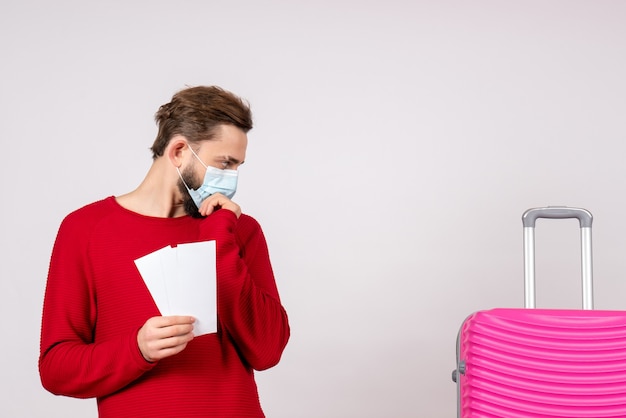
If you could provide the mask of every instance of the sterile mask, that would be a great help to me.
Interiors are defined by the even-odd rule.
[[[220,169],[210,166],[205,165],[195,152],[190,148],[191,152],[206,169],[203,184],[197,189],[191,189],[184,180],[178,168],[177,169],[179,175],[182,181],[189,193],[197,208],[199,208],[202,202],[214,193],[220,193],[230,199],[234,196],[237,187],[238,171],[230,169]]]

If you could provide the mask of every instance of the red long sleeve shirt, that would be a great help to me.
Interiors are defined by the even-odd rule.
[[[259,224],[251,217],[242,214],[239,219],[229,210],[219,210],[205,219],[187,217],[159,218],[145,216],[123,209],[112,196],[78,210],[67,216],[61,224],[52,252],[43,310],[39,367],[42,385],[52,393],[80,398],[97,397],[100,418],[147,417],[263,417],[252,369],[261,370],[277,365],[289,337],[288,318],[280,302],[269,258],[266,242]],[[216,240],[218,332],[195,337],[181,353],[154,363],[147,362],[140,353],[137,342],[137,332],[148,318],[161,315],[133,261],[166,246],[207,240]]]

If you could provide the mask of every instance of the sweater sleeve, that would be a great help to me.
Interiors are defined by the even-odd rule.
[[[39,369],[42,384],[49,391],[55,394],[84,398],[104,396],[113,393],[139,377],[154,366],[144,360],[139,351],[136,340],[137,329],[121,333],[112,339],[94,342],[94,330],[96,318],[96,297],[89,275],[89,267],[87,254],[89,227],[70,215],[61,225],[52,252],[44,300],[40,346]]]
[[[218,316],[221,327],[233,340],[242,356],[251,367],[257,370],[262,370],[272,367],[278,363],[289,338],[290,330],[286,312],[281,304],[270,262],[266,241],[259,224],[251,217],[243,215],[238,219],[230,210],[219,210],[207,218],[203,223],[204,232],[217,241]]]

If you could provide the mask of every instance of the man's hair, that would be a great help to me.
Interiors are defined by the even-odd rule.
[[[154,116],[158,126],[158,134],[151,148],[153,155],[153,159],[162,156],[171,138],[176,135],[183,135],[191,144],[214,138],[218,127],[225,124],[237,127],[246,133],[253,127],[251,111],[248,104],[232,93],[216,86],[198,86],[184,89],[175,94],[170,102],[161,106]]]

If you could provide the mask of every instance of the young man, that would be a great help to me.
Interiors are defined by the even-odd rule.
[[[170,102],[160,107],[155,117],[159,127],[158,135],[152,147],[153,163],[143,182],[133,192],[92,203],[68,215],[61,224],[52,253],[43,309],[39,369],[43,387],[55,394],[82,398],[97,397],[100,418],[143,417],[263,417],[253,373],[277,365],[289,338],[288,318],[279,298],[264,237],[259,224],[230,199],[236,190],[237,169],[245,160],[247,133],[253,126],[250,110],[239,97],[217,87],[194,87],[177,92]],[[217,332],[194,337],[194,318],[189,316],[162,316],[134,261],[167,246],[215,240],[217,295]]]

